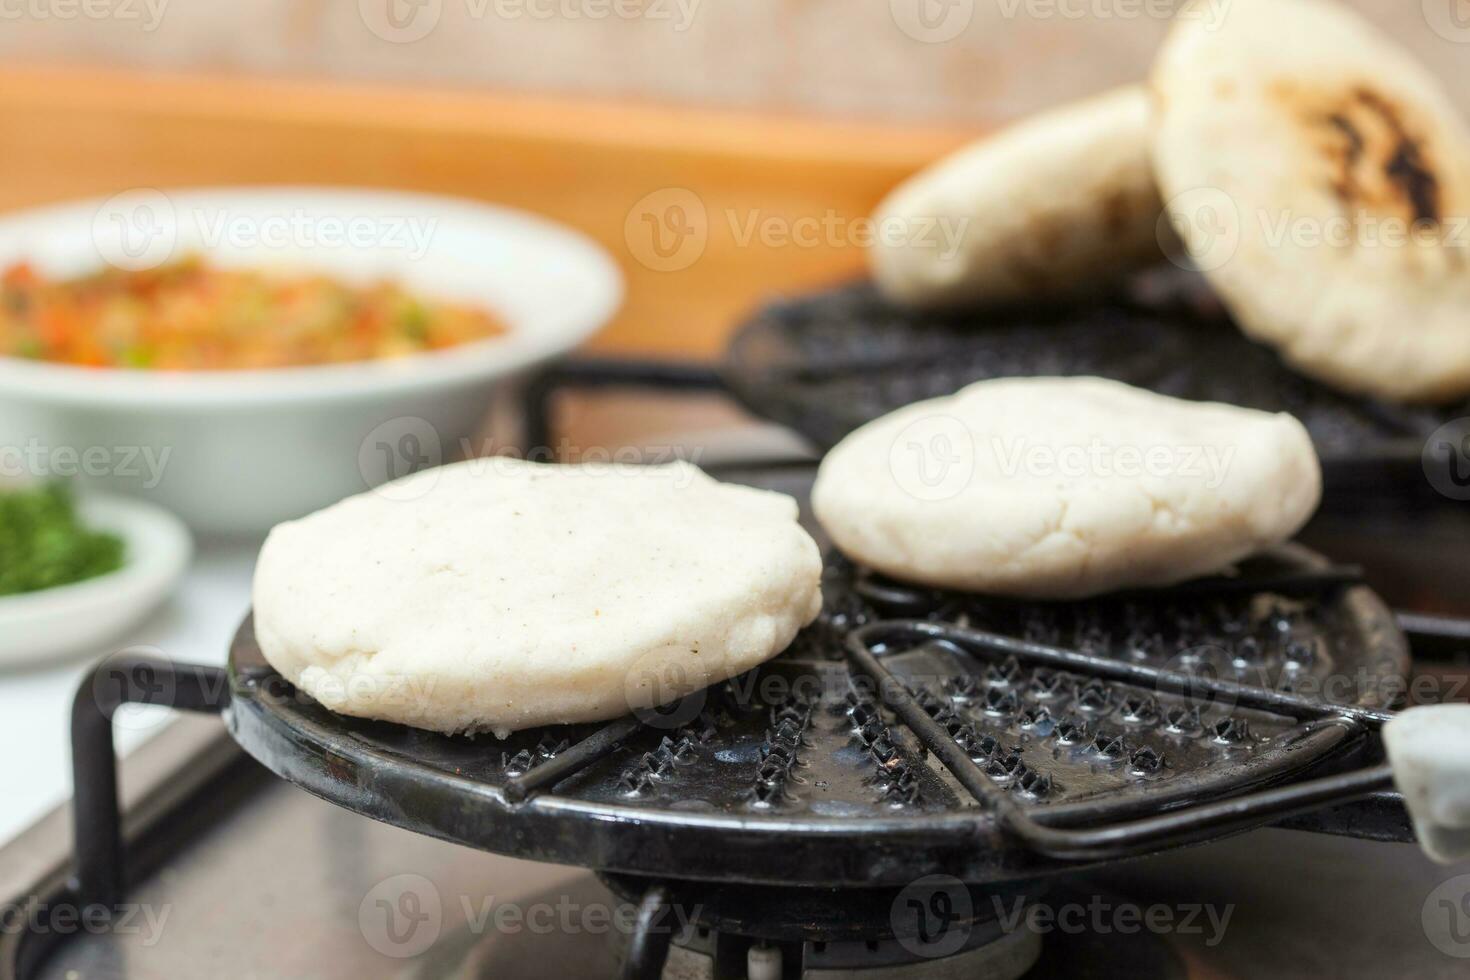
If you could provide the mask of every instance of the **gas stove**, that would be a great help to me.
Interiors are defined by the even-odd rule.
[[[335,716],[297,694],[261,660],[247,619],[225,670],[113,657],[78,695],[73,730],[78,796],[0,852],[0,977],[468,977],[863,978],[1461,976],[1470,953],[1470,867],[1438,868],[1420,854],[1373,733],[1403,698],[1454,699],[1466,674],[1463,582],[1445,574],[1470,542],[1470,515],[1439,500],[1342,494],[1295,546],[1248,565],[1237,578],[1065,607],[997,602],[909,588],[830,559],[824,616],[785,655],[758,671],[660,710],[601,725],[518,733],[507,741],[457,739]],[[109,712],[122,701],[154,701],[193,713],[127,761],[120,792],[115,780]],[[811,466],[749,464],[718,475],[805,496]],[[1387,606],[1365,581],[1399,605],[1414,659]],[[699,387],[675,370],[669,387]]]
[[[585,870],[507,858],[446,843],[352,814],[282,783],[241,757],[213,720],[189,719],[129,759],[137,804],[177,794],[180,779],[206,787],[163,824],[150,821],[137,846],[153,848],[160,866],[128,895],[137,912],[127,928],[93,932],[61,920],[50,960],[30,966],[30,975],[49,978],[274,977],[361,980],[365,977],[444,978],[617,978],[636,922],[637,905]],[[1450,932],[1445,887],[1470,870],[1432,866],[1414,847],[1271,829],[1188,850],[1100,868],[1067,879],[1043,899],[1033,916],[1040,958],[1027,976],[1039,978],[1296,978],[1321,975],[1366,980],[1395,976],[1447,978],[1464,976],[1465,933]],[[974,959],[931,960],[906,973],[879,970],[906,949],[888,940],[809,946],[828,955],[826,977],[990,977]],[[750,976],[750,940],[696,931],[675,936],[665,977]],[[58,812],[16,845],[34,866],[65,861],[69,847],[65,815]],[[982,910],[1014,920],[1017,897],[1002,895],[982,902]],[[3,856],[8,885],[17,866],[14,848]],[[780,971],[763,976],[790,976],[785,945]],[[722,889],[712,887],[707,901],[720,902]]]

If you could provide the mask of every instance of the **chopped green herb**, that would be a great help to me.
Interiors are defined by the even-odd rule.
[[[71,495],[63,484],[50,484],[34,489],[0,492],[0,595],[31,592],[89,579],[119,569],[123,562],[123,541],[115,535],[89,530],[79,522]]]
[[[428,329],[431,322],[431,317],[428,310],[420,304],[411,300],[407,300],[399,312],[398,321],[399,328],[403,335],[417,343],[427,342],[428,337]]]

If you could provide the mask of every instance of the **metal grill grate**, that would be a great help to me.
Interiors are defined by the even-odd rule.
[[[1326,462],[1400,457],[1417,467],[1423,441],[1444,422],[1467,414],[1466,404],[1437,409],[1394,406],[1343,395],[1287,369],[1272,351],[1243,337],[1183,271],[1170,267],[1134,284],[1126,295],[1063,310],[1032,309],[991,313],[919,314],[889,306],[866,282],[777,303],[761,311],[735,335],[722,366],[725,382],[751,411],[794,428],[822,447],[830,447],[858,426],[915,401],[950,394],[975,381],[1009,376],[1092,375],[1108,377],[1177,397],[1229,403],[1296,415],[1307,426]]]

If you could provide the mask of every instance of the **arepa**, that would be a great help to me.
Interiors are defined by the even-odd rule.
[[[541,465],[507,459],[480,459],[426,471],[275,528],[261,550],[254,581],[254,629],[263,655],[284,677],[333,711],[448,733],[488,731],[503,735],[527,727],[602,720],[661,705],[751,668],[783,650],[820,609],[821,558],[816,544],[797,522],[798,504],[786,495],[716,482],[693,466]]]
[[[1160,204],[1149,158],[1149,106],[1146,90],[1133,85],[1044,113],[975,143],[914,176],[891,193],[874,214],[879,239],[869,253],[871,271],[882,294],[898,304],[920,308],[990,306],[1084,292],[1161,254],[1157,233]]]
[[[1342,4],[1322,0],[1234,0],[1224,21],[1213,26],[1182,11],[1151,76],[1156,105],[1153,161],[1170,219],[1243,331],[1273,346],[1297,369],[1350,392],[1406,401],[1446,401],[1470,393],[1470,132],[1438,82],[1406,52]]]
[[[1120,589],[1165,586],[1228,569],[1233,563],[1292,536],[1314,512],[1321,495],[1321,469],[1308,434],[1296,418],[1226,405],[1184,401],[1098,378],[1002,378],[976,383],[953,395],[913,404],[865,425],[847,437],[823,459],[813,491],[813,511],[838,548],[857,562],[901,580],[938,587],[1039,599],[1077,599]]]

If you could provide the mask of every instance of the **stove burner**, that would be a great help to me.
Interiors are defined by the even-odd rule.
[[[651,893],[659,896],[666,910],[680,910],[682,917],[666,913],[651,929],[671,931],[662,977],[668,980],[715,980],[722,977],[773,978],[788,976],[835,978],[882,978],[896,971],[917,979],[979,976],[1009,980],[1028,974],[1042,953],[1042,935],[1026,926],[1034,889],[1027,886],[976,888],[943,876],[916,882],[902,889],[808,889],[679,882],[652,883],[642,878],[604,875],[600,878],[616,896],[640,903]],[[636,936],[620,958],[626,963],[640,958]]]

